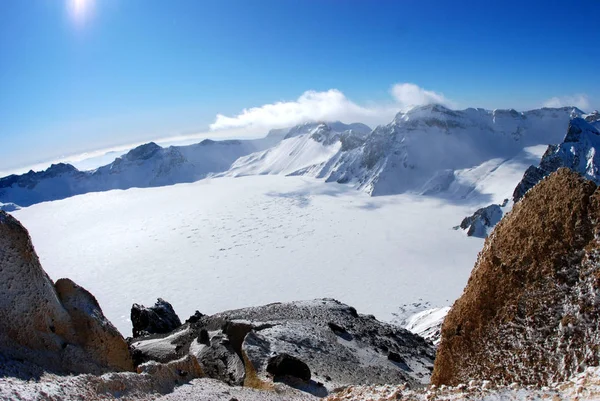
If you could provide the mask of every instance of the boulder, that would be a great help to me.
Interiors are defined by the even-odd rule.
[[[245,377],[245,368],[241,359],[233,348],[228,336],[220,330],[209,332],[203,331],[207,337],[205,340],[201,340],[201,336],[195,340],[190,347],[190,353],[196,357],[201,367],[208,377],[218,379],[230,385],[243,385]]]
[[[568,379],[588,366],[597,366],[600,361],[600,251],[600,193],[594,183],[586,180],[573,171],[562,168],[543,180],[526,194],[499,224],[487,239],[462,296],[456,301],[444,321],[432,379],[433,384],[455,385],[473,380],[490,380],[497,384],[517,383],[543,385]]]
[[[108,366],[117,371],[132,370],[133,366],[127,343],[116,328],[104,315],[95,297],[86,290],[69,279],[62,278],[55,283],[55,288],[60,301],[71,317],[75,335],[74,341],[84,349],[94,361],[98,361],[101,365]]]
[[[57,287],[42,268],[27,231],[14,217],[0,210],[0,355],[7,359],[32,364],[57,373],[100,373],[112,371],[132,370],[133,366],[127,345],[120,334],[103,315],[99,305],[91,294],[69,280],[59,280]]]
[[[160,298],[159,297],[154,306],[148,308],[142,305],[134,304],[131,309],[131,319],[133,327],[133,337],[138,337],[150,334],[155,334],[168,333],[181,326],[181,322],[174,310],[171,304]]]

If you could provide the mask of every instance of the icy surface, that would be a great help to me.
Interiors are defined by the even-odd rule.
[[[421,298],[434,307],[448,306],[462,293],[483,240],[468,239],[460,232],[452,230],[458,216],[465,216],[471,207],[430,197],[407,194],[373,198],[346,185],[331,184],[305,177],[287,177],[276,175],[210,179],[165,187],[91,193],[59,201],[43,203],[12,212],[29,230],[44,268],[52,278],[69,277],[95,294],[107,317],[125,334],[130,333],[129,310],[133,303],[152,304],[158,296],[168,300],[183,320],[197,310],[210,314],[229,309],[279,302],[324,297],[333,297],[384,320],[390,320],[398,307]]]
[[[429,309],[415,314],[409,317],[407,320],[405,328],[413,333],[417,334],[426,339],[431,341],[436,345],[440,343],[441,327],[445,318],[451,308],[447,306],[445,307]]]

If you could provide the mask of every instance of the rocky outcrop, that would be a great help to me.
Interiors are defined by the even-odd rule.
[[[567,379],[587,366],[597,366],[600,361],[600,302],[600,193],[594,183],[567,169],[560,169],[531,189],[497,227],[486,241],[462,296],[455,303],[444,322],[432,379],[432,383],[454,385],[471,380],[491,380],[496,384],[509,384],[513,382],[542,385]]]
[[[230,385],[243,385],[245,377],[245,369],[243,361],[236,352],[228,335],[221,330],[211,331],[212,332],[201,331],[199,337],[193,341],[190,347],[190,353],[195,356],[207,376],[213,378],[218,379]]]
[[[600,153],[600,132],[588,122],[582,118],[575,118],[570,121],[567,133],[562,143],[558,145],[550,145],[544,154],[538,167],[530,166],[526,171],[522,180],[515,189],[513,195],[513,199],[516,203],[523,197],[526,192],[532,188],[545,177],[562,167],[568,168],[579,173],[588,179],[600,184],[599,166],[600,168]]]
[[[493,204],[475,211],[473,215],[464,218],[460,225],[461,229],[466,231],[467,235],[483,238],[487,237],[489,229],[493,228],[501,219],[503,215],[502,207],[506,205],[507,201],[505,201],[503,205]]]
[[[174,310],[171,304],[160,298],[159,297],[154,306],[148,308],[138,304],[133,304],[131,311],[131,319],[133,327],[133,337],[138,337],[150,334],[168,333],[181,326],[181,322]]]
[[[55,285],[42,268],[26,229],[12,216],[0,210],[0,353],[4,358],[27,362],[55,372],[84,373],[101,373],[109,371],[133,370],[133,366],[125,340],[105,317],[93,296],[69,280],[59,280]]]
[[[585,120],[588,122],[593,123],[600,121],[600,113],[598,110],[594,110],[593,112],[585,116]]]
[[[378,321],[373,317],[358,314],[355,309],[332,299],[274,304],[225,312],[210,316],[201,316],[192,323],[187,323],[169,335],[156,335],[132,340],[131,347],[138,361],[158,360],[164,362],[190,354],[196,355],[206,376],[224,379],[229,383],[238,383],[257,388],[269,388],[277,381],[282,381],[312,394],[323,395],[340,386],[361,383],[407,383],[412,386],[428,383],[435,353],[433,347],[423,339],[403,329]]]

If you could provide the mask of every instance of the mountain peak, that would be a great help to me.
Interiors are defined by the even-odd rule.
[[[146,160],[153,156],[157,152],[162,149],[160,146],[153,142],[150,142],[139,146],[129,151],[124,157],[130,161],[141,160]]]
[[[600,135],[599,131],[585,120],[582,118],[578,117],[571,120],[569,124],[568,130],[564,140],[565,143],[574,142],[579,142],[581,138],[582,134],[586,133],[594,135]]]
[[[397,113],[392,124],[401,124],[401,123],[413,120],[426,120],[430,119],[443,120],[453,119],[459,117],[459,112],[450,109],[440,104],[426,104],[428,105],[417,106],[405,111]]]

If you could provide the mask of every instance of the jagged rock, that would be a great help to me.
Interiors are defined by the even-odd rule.
[[[148,360],[159,360],[164,363],[170,358],[180,358],[186,354],[198,355],[201,364],[207,376],[220,378],[229,377],[228,381],[237,383],[240,376],[231,376],[231,372],[239,372],[239,363],[244,367],[244,385],[260,388],[273,386],[273,376],[267,369],[274,356],[286,354],[305,363],[311,373],[311,381],[307,383],[302,380],[290,383],[295,387],[314,394],[323,395],[339,386],[361,383],[406,383],[417,386],[428,382],[435,354],[434,348],[422,338],[395,326],[377,321],[374,317],[357,314],[355,309],[332,299],[319,300],[274,304],[225,312],[209,316],[204,316],[194,323],[187,323],[169,335],[155,335],[140,339],[131,344],[134,353],[139,352]],[[202,361],[203,353],[216,361],[217,369],[212,369],[206,361]],[[405,363],[400,363],[387,359],[391,352],[397,354]]]
[[[125,341],[118,331],[105,318],[95,299],[87,291],[68,280],[58,280],[56,287],[42,268],[33,247],[27,230],[13,217],[0,210],[0,352],[5,358],[24,361],[57,373],[101,373],[110,371],[133,370],[133,365]]]
[[[542,385],[567,379],[587,366],[597,366],[600,361],[600,303],[600,193],[594,183],[584,179],[573,171],[562,168],[543,180],[527,193],[487,239],[463,294],[450,310],[442,326],[442,338],[437,354],[432,380],[436,385],[465,383],[471,380],[491,380],[497,384],[520,383]]]
[[[181,322],[174,310],[171,304],[159,297],[154,306],[148,308],[138,304],[133,304],[131,311],[131,319],[133,327],[133,338],[151,334],[155,334],[168,333],[181,326]]]
[[[513,199],[516,203],[524,196],[526,192],[532,188],[545,177],[562,167],[566,167],[579,173],[597,184],[600,183],[599,169],[600,165],[600,155],[597,155],[600,150],[600,132],[593,126],[585,120],[581,118],[575,118],[570,121],[567,133],[562,143],[558,145],[550,145],[547,149],[542,158],[538,167],[530,166],[526,171],[523,178],[514,190]]]
[[[483,238],[487,237],[488,229],[494,227],[501,219],[503,215],[502,205],[493,204],[486,207],[478,209],[473,215],[464,218],[460,225],[460,229],[466,230],[468,236],[473,236]]]
[[[245,377],[245,369],[242,361],[234,349],[228,337],[220,330],[208,333],[209,338],[208,343],[199,337],[190,346],[190,353],[196,357],[207,376],[213,378],[218,379],[232,385],[243,385]]]

